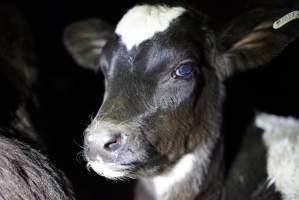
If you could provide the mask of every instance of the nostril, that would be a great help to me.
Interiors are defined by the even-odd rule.
[[[123,139],[121,135],[119,134],[112,136],[111,139],[104,144],[104,149],[108,151],[115,151],[120,148],[123,144]]]

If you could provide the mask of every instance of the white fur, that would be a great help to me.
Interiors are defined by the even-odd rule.
[[[177,183],[181,181],[189,176],[193,176],[194,170],[198,171],[196,172],[198,176],[196,179],[198,184],[196,189],[195,187],[194,190],[199,190],[199,188],[202,183],[203,178],[204,174],[206,171],[210,162],[210,145],[206,144],[207,145],[201,145],[199,150],[199,154],[196,155],[192,153],[187,154],[182,157],[170,171],[159,176],[154,177],[153,176],[152,181],[156,195],[157,198],[160,198],[166,192],[171,191],[173,186]],[[194,167],[198,167],[195,170]],[[200,157],[197,155],[201,155]]]
[[[94,171],[100,175],[110,179],[115,179],[123,177],[125,174],[124,172],[120,171],[116,171],[111,168],[113,166],[109,166],[109,164],[105,164],[102,160],[101,157],[98,156],[97,159],[97,161],[92,161],[88,162],[88,167],[91,167]]]
[[[149,39],[153,37],[156,33],[165,31],[169,26],[172,21],[184,13],[185,9],[181,7],[171,7],[159,5],[154,6],[150,5],[139,5],[141,6],[136,6],[129,10],[123,17],[118,24],[116,28],[115,33],[120,36],[123,42],[129,51],[133,46],[137,46],[144,41]]]
[[[164,192],[169,191],[169,188],[173,185],[178,182],[182,179],[188,174],[192,172],[195,158],[193,154],[187,154],[178,161],[178,162],[170,172],[161,176],[157,176],[152,179],[152,180],[155,190],[157,196],[161,196]]]
[[[263,139],[268,149],[267,168],[268,176],[270,184],[275,184],[276,189],[282,194],[284,200],[292,200],[299,199],[299,121],[293,118],[289,117],[279,117],[274,115],[262,114],[257,117],[256,122],[257,125],[265,130],[263,137]]]

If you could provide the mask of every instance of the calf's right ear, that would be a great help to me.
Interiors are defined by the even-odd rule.
[[[65,29],[63,37],[63,41],[66,48],[69,52],[74,60],[81,66],[91,69],[95,70],[98,66],[98,62],[103,48],[106,44],[109,39],[114,35],[113,27],[104,21],[97,19],[90,19],[77,22],[70,25]]]

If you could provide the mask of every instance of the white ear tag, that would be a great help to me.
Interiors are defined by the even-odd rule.
[[[298,11],[294,11],[287,14],[282,17],[273,23],[273,27],[274,29],[278,29],[285,25],[286,24],[292,21],[292,20],[299,19],[299,11],[297,10]]]

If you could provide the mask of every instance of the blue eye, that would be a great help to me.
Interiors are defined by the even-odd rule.
[[[175,76],[178,77],[183,77],[188,75],[192,73],[193,72],[193,68],[191,64],[183,64],[179,66],[175,71]]]

